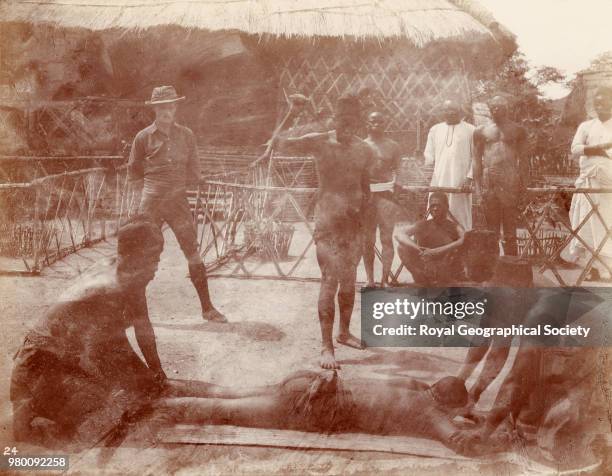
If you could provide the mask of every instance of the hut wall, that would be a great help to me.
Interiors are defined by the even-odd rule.
[[[8,23],[3,25],[2,38],[0,49],[1,67],[0,80],[2,101],[66,99],[69,90],[80,96],[95,95],[103,95],[108,89],[112,70],[106,44],[100,34],[74,29],[55,28],[48,25],[38,25],[34,27],[29,25]]]
[[[437,107],[446,99],[452,98],[463,103],[470,103],[469,78],[460,55],[445,54],[436,48],[417,48],[406,45],[364,47],[358,44],[350,46],[344,45],[311,48],[283,59],[280,70],[279,112],[284,110],[285,95],[299,92],[313,98],[316,108],[321,110],[322,117],[331,117],[335,102],[343,93],[353,93],[361,96],[368,111],[378,110],[386,114],[389,120],[387,132],[401,144],[404,153],[411,154],[422,150],[428,129],[437,119]]]
[[[110,56],[113,62],[115,87],[120,95],[144,101],[149,98],[154,87],[163,84],[175,86],[179,94],[187,98],[179,107],[178,120],[196,133],[200,146],[211,150],[221,148],[232,150],[246,146],[256,147],[266,140],[270,130],[274,127],[277,90],[278,85],[272,70],[257,57],[257,51],[246,47],[239,32],[224,31],[214,32],[199,30],[188,30],[173,26],[153,28],[139,33],[130,33],[114,41],[110,48]]]
[[[200,145],[205,147],[225,148],[229,150],[247,147],[254,151],[268,140],[275,125],[276,115],[276,100],[278,93],[278,82],[273,71],[251,54],[245,54],[237,58],[223,62],[206,71],[205,75],[197,84],[193,90],[195,97],[189,102],[193,105],[187,119],[198,136]]]
[[[229,149],[245,146],[255,148],[267,140],[276,119],[278,80],[275,70],[257,56],[257,49],[246,49],[238,32],[209,32],[168,26],[126,33],[114,30],[94,32],[78,29],[6,24],[0,51],[0,154],[61,155],[119,153],[123,148],[122,141],[129,143],[137,131],[152,120],[152,111],[144,106],[144,101],[149,98],[153,87],[164,84],[173,84],[180,94],[187,97],[179,110],[179,121],[193,129],[199,137],[200,145],[210,148],[221,147]]]
[[[5,24],[0,54],[3,72],[0,76],[0,154],[13,155],[74,155],[118,153],[122,147],[121,140],[130,137],[123,134],[131,121],[131,114],[126,108],[129,102],[116,103],[114,73],[108,50],[109,39],[98,33],[77,29],[56,28],[46,25]]]
[[[324,38],[265,39],[232,31],[213,32],[166,26],[128,33],[112,30],[96,33],[71,29],[38,28],[21,32],[26,55],[21,62],[16,54],[10,69],[22,88],[29,84],[36,100],[71,100],[88,96],[124,99],[141,102],[148,98],[154,85],[173,84],[181,95],[188,96],[179,112],[179,120],[196,131],[202,147],[232,149],[249,147],[254,151],[267,140],[276,123],[286,110],[286,95],[299,92],[312,97],[323,118],[330,119],[337,98],[347,92],[359,93],[368,110],[380,110],[388,116],[388,133],[399,142],[405,155],[418,155],[422,150],[429,127],[437,120],[436,107],[446,98],[470,103],[469,70],[473,70],[473,45],[466,42],[435,43],[423,48],[414,47],[407,41],[359,41]],[[47,142],[61,142],[66,131],[83,129],[87,136],[100,137],[90,126],[114,133],[109,124],[118,124],[106,107],[83,110],[78,110],[76,120],[60,110],[59,115],[63,122],[78,123],[76,127],[60,127],[51,123],[54,134]],[[149,112],[144,108],[131,107],[126,122],[121,121],[121,139],[129,142],[136,131],[151,119]],[[45,143],[34,147],[68,153],[84,140],[72,138],[66,145]],[[1,111],[0,121],[20,123],[28,119],[14,118],[15,111]],[[53,121],[56,115],[45,110],[32,122]],[[84,153],[106,149],[106,144],[88,143]],[[13,52],[21,51],[16,43],[8,48]],[[117,149],[122,141],[117,139],[112,143],[112,148]],[[16,142],[7,137],[5,143]]]

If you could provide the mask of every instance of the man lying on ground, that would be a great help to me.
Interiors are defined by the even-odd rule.
[[[234,390],[224,387],[202,384],[199,390],[195,387],[178,387],[172,382],[168,383],[173,395],[187,395],[182,398],[168,398],[160,400],[154,405],[157,412],[165,414],[167,420],[173,422],[201,424],[224,424],[251,427],[284,429],[324,433],[341,432],[358,432],[376,435],[399,435],[416,436],[439,441],[458,453],[468,454],[477,450],[472,441],[453,420],[467,402],[467,391],[463,382],[455,377],[445,377],[431,386],[408,378],[387,380],[375,379],[359,379],[342,381],[336,371],[300,371],[289,376],[279,384],[243,390]]]
[[[155,275],[163,245],[163,237],[157,225],[142,221],[134,221],[120,229],[118,236],[118,254],[116,263],[106,263],[81,279],[58,300],[27,335],[15,358],[11,381],[10,397],[13,405],[14,436],[16,441],[25,441],[50,447],[65,447],[69,442],[81,447],[94,444],[115,428],[125,415],[139,410],[158,395],[166,378],[159,359],[153,329],[149,319],[145,291],[147,285]],[[133,350],[126,335],[126,329],[133,326],[146,366]]]

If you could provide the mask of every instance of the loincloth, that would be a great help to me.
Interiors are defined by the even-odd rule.
[[[361,256],[363,244],[363,239],[361,223],[348,222],[334,227],[316,227],[313,238],[318,250],[325,250],[325,253],[331,258],[337,258],[345,265],[351,263],[357,263]]]
[[[289,416],[290,427],[304,431],[314,431],[328,433],[350,430],[355,408],[351,392],[344,388],[336,371],[301,371],[293,374],[285,379],[280,385],[280,392],[282,404]]]
[[[398,221],[404,216],[404,213],[401,204],[399,204],[394,193],[390,191],[373,192],[364,210],[365,224],[366,228],[371,228],[373,224],[384,224],[392,227]]]
[[[61,348],[60,343],[50,337],[30,332],[15,358],[11,378],[10,399],[13,405],[15,426],[28,427],[33,419],[40,417],[50,420],[56,424],[48,430],[50,435],[41,434],[42,441],[36,442],[45,445],[51,437],[64,440],[68,443],[88,445],[94,443],[120,423],[125,416],[138,411],[156,396],[159,389],[152,377],[136,372],[132,376],[135,386],[125,385],[121,378],[114,379],[104,375],[101,369],[87,371],[80,365],[78,353]],[[118,348],[117,357],[109,356],[110,366],[119,365],[129,370],[134,369]]]

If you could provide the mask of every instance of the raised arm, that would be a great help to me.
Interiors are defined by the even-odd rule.
[[[289,110],[279,125],[275,130],[269,143],[266,152],[277,146],[283,149],[292,151],[302,155],[308,155],[313,153],[317,143],[323,136],[328,136],[324,133],[311,133],[296,137],[289,137],[286,131],[294,122],[297,116],[305,109],[306,105],[310,103],[310,100],[301,94],[294,94],[288,97],[290,104]]]
[[[278,136],[277,143],[278,147],[282,150],[297,154],[301,156],[314,155],[318,149],[319,144],[328,137],[328,133],[322,133],[316,132],[314,133],[310,133],[297,137],[289,137],[286,133]]]

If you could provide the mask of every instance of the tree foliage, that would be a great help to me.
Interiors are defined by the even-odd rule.
[[[496,95],[504,96],[509,101],[511,118],[525,128],[528,135],[528,142],[527,153],[532,166],[532,170],[544,168],[558,169],[564,167],[567,154],[567,138],[561,138],[556,134],[559,113],[555,110],[553,101],[542,96],[540,88],[551,83],[565,84],[566,78],[563,72],[554,67],[544,66],[533,70],[523,54],[518,49],[512,56],[508,57],[501,67],[479,82],[473,94],[474,100],[478,102],[486,102]]]
[[[608,69],[612,68],[612,49],[599,55],[592,61],[589,69],[593,70],[604,69]]]

